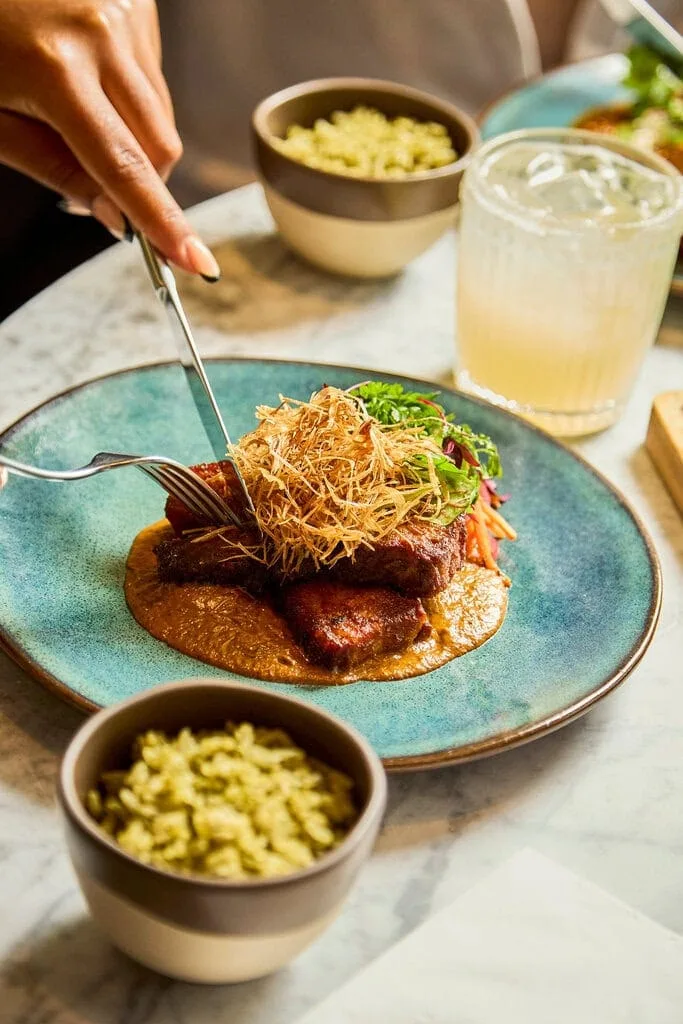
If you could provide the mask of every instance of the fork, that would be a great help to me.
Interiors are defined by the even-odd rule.
[[[229,523],[240,527],[244,524],[224,500],[200,477],[187,467],[172,459],[153,455],[143,456],[119,453],[100,452],[95,455],[87,465],[70,470],[48,470],[18,462],[0,453],[0,467],[5,467],[9,472],[20,476],[55,481],[67,481],[85,479],[105,471],[125,466],[136,466],[153,479],[170,495],[178,499],[194,515],[203,522],[221,525]]]

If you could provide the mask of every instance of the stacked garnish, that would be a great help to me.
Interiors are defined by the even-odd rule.
[[[367,381],[346,391],[326,386],[305,402],[283,397],[278,407],[258,406],[259,426],[240,440],[231,453],[252,496],[263,541],[252,544],[249,554],[286,576],[296,575],[305,565],[317,570],[331,568],[360,549],[373,546],[409,520],[419,519],[446,527],[461,515],[469,515],[468,536],[472,559],[495,569],[496,541],[500,538],[514,539],[515,535],[498,510],[504,499],[498,496],[492,480],[502,472],[497,450],[491,439],[455,422],[435,400],[436,395],[406,391],[401,385]]]

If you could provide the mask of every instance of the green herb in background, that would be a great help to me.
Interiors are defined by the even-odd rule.
[[[656,53],[644,46],[634,46],[628,52],[629,70],[623,81],[624,85],[636,94],[636,100],[633,106],[633,121],[627,127],[636,132],[642,125],[638,122],[649,115],[651,111],[662,111],[662,122],[658,129],[658,133],[661,143],[683,144],[683,81],[666,65],[660,59]]]

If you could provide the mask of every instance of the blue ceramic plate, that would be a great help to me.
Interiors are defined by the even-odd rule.
[[[481,648],[429,674],[397,682],[362,682],[336,687],[283,687],[343,717],[365,734],[391,769],[419,767],[483,756],[533,738],[576,718],[625,678],[643,654],[655,629],[660,603],[660,575],[654,548],[621,496],[589,466],[546,435],[508,413],[450,390],[441,392],[445,408],[498,441],[506,472],[504,486],[513,495],[506,512],[520,539],[507,545],[500,561],[512,580],[508,615],[500,631]],[[130,468],[69,485],[13,478],[0,496],[0,612],[3,642],[9,652],[42,682],[85,710],[111,704],[158,682],[199,675],[227,678],[229,674],[180,654],[148,635],[129,614],[123,595],[124,564],[131,541],[142,527],[160,517],[164,495],[142,474]],[[96,451],[159,452],[192,464],[210,457],[179,366],[153,365],[101,378],[57,397],[28,415],[0,438],[4,453],[49,468],[84,465]],[[428,383],[348,368],[258,360],[211,360],[209,374],[233,437],[253,428],[256,403],[276,404],[280,393],[304,399],[325,382],[345,388],[367,377],[397,380],[411,388],[430,390]]]
[[[629,101],[630,93],[620,84],[627,70],[628,62],[623,54],[611,54],[564,66],[532,81],[520,88],[506,94],[486,109],[479,119],[480,132],[485,140],[506,132],[525,128],[562,127],[570,126],[589,109]],[[679,260],[672,283],[672,293],[683,297],[683,264]]]

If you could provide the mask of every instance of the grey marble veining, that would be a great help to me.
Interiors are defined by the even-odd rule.
[[[665,593],[661,625],[647,656],[626,684],[588,716],[560,732],[502,756],[456,768],[391,778],[389,814],[377,849],[341,917],[324,937],[286,972],[254,984],[207,989],[172,983],[134,965],[110,948],[88,919],[66,859],[52,793],[59,756],[80,718],[0,654],[0,1022],[12,1024],[288,1024],[370,960],[521,847],[532,846],[677,931],[683,932],[683,801],[680,794],[683,757],[683,524],[641,447],[653,395],[683,383],[683,314],[673,304],[621,424],[582,445],[583,453],[625,491],[652,532],[663,564]],[[183,291],[204,352],[317,360],[391,369],[445,382],[450,379],[454,328],[454,245],[447,237],[392,283],[346,283],[302,267],[278,243],[256,186],[203,205],[193,213],[196,224],[217,248],[225,279],[215,287],[184,280]],[[166,328],[134,249],[120,244],[47,290],[0,326],[0,427],[63,388],[114,369],[174,356]]]

